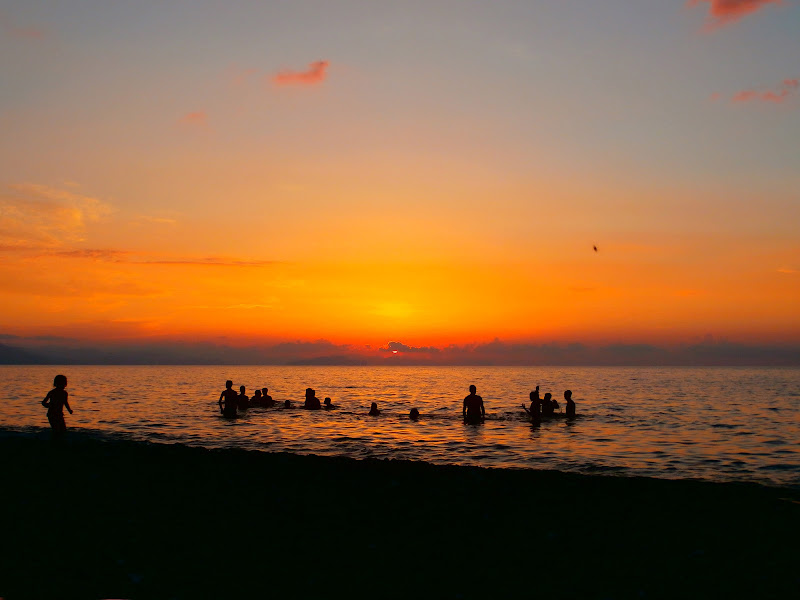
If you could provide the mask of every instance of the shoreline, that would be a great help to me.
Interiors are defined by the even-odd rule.
[[[544,594],[553,597],[697,597],[790,597],[800,588],[796,539],[800,536],[800,492],[792,488],[769,487],[756,483],[730,483],[429,464],[424,462],[301,455],[237,449],[212,450],[173,444],[99,440],[80,435],[59,445],[39,436],[1,436],[5,468],[0,520],[7,541],[0,555],[0,597],[163,598],[264,596],[273,591],[304,598],[336,595],[402,597],[412,594],[451,598]]]

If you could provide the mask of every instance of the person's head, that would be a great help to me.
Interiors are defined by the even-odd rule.
[[[306,388],[305,394],[306,398],[308,398],[313,397],[314,393],[314,390],[311,388]]]
[[[545,393],[544,398],[545,401],[550,401],[551,397],[552,399],[552,394],[550,393]]]
[[[469,389],[470,394],[475,394],[476,392],[476,387],[475,385],[471,385],[470,384]]]
[[[261,397],[262,395],[262,394],[261,390],[256,389],[254,392],[255,397]]]
[[[266,396],[268,392],[268,388],[264,387],[261,391],[264,396]]]
[[[60,374],[55,376],[53,384],[55,388],[64,389],[67,385],[67,378],[64,374]]]
[[[565,400],[571,400],[572,392],[571,390],[567,390],[564,392],[564,396]]]
[[[233,383],[231,380],[227,380],[225,384],[227,389],[231,389],[233,385]]]
[[[245,386],[243,384],[239,389],[241,394],[244,394],[246,390]]]
[[[330,397],[326,397],[324,400],[324,404],[326,405],[330,405],[331,403],[332,402]]]
[[[419,419],[419,412],[417,408],[412,408],[409,414],[410,419],[415,420]]]
[[[539,394],[539,386],[537,386],[535,390],[531,392],[530,398],[532,399],[530,400],[539,399],[540,395]]]
[[[284,405],[285,408],[291,408],[291,403],[289,399],[285,400]]]

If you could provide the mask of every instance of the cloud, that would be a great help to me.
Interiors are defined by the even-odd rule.
[[[206,257],[204,258],[194,258],[163,260],[154,260],[134,261],[139,264],[158,265],[187,266],[202,266],[225,267],[258,267],[269,266],[279,264],[278,261],[262,260],[246,260],[227,257]]]
[[[784,0],[689,0],[687,4],[690,7],[694,7],[704,2],[709,3],[709,16],[706,27],[707,30],[714,29],[737,21],[747,16],[755,13],[763,9],[769,4],[782,4]]]
[[[387,346],[379,349],[381,352],[404,353],[421,353],[434,354],[439,352],[439,349],[435,347],[415,347],[409,346],[400,342],[390,341]]]
[[[800,270],[787,267],[782,267],[777,269],[778,273],[794,275],[796,274],[800,274]]]
[[[320,60],[309,64],[308,69],[304,71],[283,70],[273,77],[273,83],[280,85],[312,85],[319,84],[326,78],[329,62],[324,60]]]
[[[131,252],[109,249],[75,249],[71,250],[59,251],[51,253],[51,255],[61,257],[68,258],[89,259],[98,261],[115,262],[122,262]]]
[[[206,127],[208,124],[208,114],[204,111],[193,111],[195,112],[190,112],[182,116],[179,120],[179,124],[192,127]]]
[[[58,188],[36,184],[25,183],[9,186],[14,195],[0,197],[0,247],[20,249],[32,249],[44,247],[56,247],[68,242],[81,241],[88,223],[99,221],[113,212],[110,205],[98,199]]]
[[[796,93],[800,87],[800,80],[796,79],[785,79],[777,86],[770,90],[756,90],[752,89],[744,90],[738,92],[732,96],[731,101],[735,103],[762,102],[774,103],[779,104],[785,102],[788,98]]]

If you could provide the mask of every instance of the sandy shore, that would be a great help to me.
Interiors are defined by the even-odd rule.
[[[53,444],[45,437],[0,436],[3,468],[1,514],[0,597],[14,598],[381,597],[489,598],[518,597],[660,598],[793,597],[800,589],[800,491],[749,485],[438,466],[401,461],[370,461],[93,440],[74,435],[66,444]]]

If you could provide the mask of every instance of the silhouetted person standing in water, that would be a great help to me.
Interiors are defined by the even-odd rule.
[[[572,399],[572,391],[567,389],[564,393],[564,398],[566,402],[566,414],[568,418],[576,416],[576,407],[575,403]]]
[[[237,394],[232,388],[233,384],[231,380],[226,380],[226,389],[221,394],[218,402],[221,412],[225,417],[232,418],[237,416]]]
[[[317,410],[321,409],[321,404],[319,400],[315,395],[315,391],[311,388],[307,388],[305,393],[305,397],[304,408],[311,410]]]
[[[476,386],[471,384],[469,388],[470,394],[464,398],[462,409],[462,415],[465,421],[465,422],[474,424],[482,422],[485,418],[485,410],[482,397],[476,394]]]
[[[237,397],[237,408],[241,411],[247,410],[249,406],[249,397],[245,394],[246,388],[243,384],[240,388],[240,393]]]
[[[552,416],[554,413],[554,404],[552,400],[552,393],[546,393],[542,402],[542,416]]]
[[[67,378],[63,375],[56,375],[53,381],[54,389],[48,392],[46,396],[42,401],[42,405],[48,408],[47,415],[52,431],[54,437],[59,436],[67,431],[63,413],[63,408],[66,407],[70,414],[74,414],[68,402],[68,393],[65,389],[67,385]]]
[[[268,388],[265,387],[261,389],[262,395],[262,400],[263,406],[270,408],[274,406],[275,402],[272,397],[272,396],[268,394]]]
[[[530,409],[526,408],[524,404],[522,406],[529,415],[533,423],[538,423],[541,421],[542,407],[542,403],[539,397],[539,386],[536,386],[536,389],[530,393],[529,397],[531,402]]]

